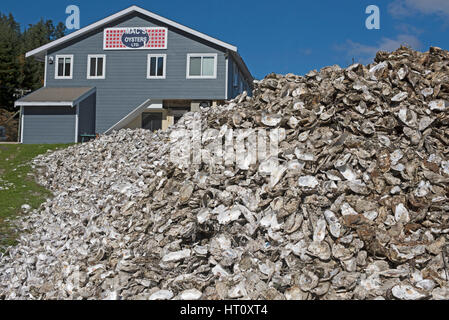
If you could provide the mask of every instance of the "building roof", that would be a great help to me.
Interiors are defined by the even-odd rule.
[[[137,12],[176,28],[220,46],[235,52],[237,51],[237,47],[192,29],[144,9],[137,6],[132,6],[112,15],[74,32],[66,36],[49,43],[26,53],[26,57],[35,56],[41,54],[51,48],[57,46],[96,29],[123,17],[124,16],[133,12]]]
[[[22,98],[15,102],[15,106],[74,106],[89,96],[96,91],[95,87],[44,87]]]
[[[230,51],[235,56],[241,57],[237,51],[237,47],[197,31],[151,12],[134,5],[130,7],[114,14],[74,32],[68,35],[37,48],[26,53],[25,57],[34,57],[39,60],[44,60],[48,50],[62,44],[81,36],[93,30],[101,27],[116,20],[121,18],[126,15],[135,12],[139,13],[159,21],[180,30],[215,44]],[[249,70],[245,64],[242,64],[243,70],[247,77],[252,81],[253,78]]]

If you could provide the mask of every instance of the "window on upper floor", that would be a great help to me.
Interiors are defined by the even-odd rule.
[[[105,79],[106,57],[105,55],[88,55],[87,72],[87,79]]]
[[[55,74],[55,79],[72,79],[73,73],[73,55],[56,55]]]
[[[217,72],[217,54],[187,54],[187,64],[186,79],[215,79]]]
[[[150,79],[165,79],[166,75],[166,54],[150,54],[148,55],[147,78]]]

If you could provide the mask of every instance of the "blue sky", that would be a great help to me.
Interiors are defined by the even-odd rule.
[[[57,22],[66,20],[65,8],[72,4],[79,6],[81,13],[81,28],[134,4],[236,46],[255,77],[260,79],[270,72],[304,74],[313,69],[319,69],[325,66],[336,64],[344,67],[352,63],[352,59],[358,62],[370,63],[378,49],[392,50],[405,43],[420,51],[427,51],[430,45],[449,49],[449,0],[321,0],[310,1],[296,0],[257,1],[249,0],[196,0],[192,1],[176,0],[147,1],[141,0],[111,1],[73,0],[23,0],[19,1],[1,1],[0,12],[5,13],[11,12],[23,27],[36,22],[42,17]],[[364,22],[368,16],[365,12],[367,5],[377,5],[380,9],[380,30],[367,30]]]

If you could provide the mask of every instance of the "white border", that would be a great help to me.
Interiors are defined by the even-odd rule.
[[[217,77],[217,66],[218,54],[216,53],[189,53],[187,54],[186,75],[186,79],[216,79]],[[214,72],[213,76],[190,76],[189,72],[190,70],[190,58],[193,57],[202,57],[200,58],[209,57],[214,57]],[[201,59],[201,74],[202,72],[202,68],[203,64]]]
[[[148,54],[147,59],[147,79],[165,79],[166,77],[166,69],[167,55],[165,54]],[[163,75],[161,76],[150,76],[150,58],[153,58],[151,57],[160,58],[158,57],[163,57]]]
[[[68,102],[70,101],[64,102],[65,101],[61,102],[17,102],[16,105],[19,106],[69,106],[73,107],[73,101]]]
[[[88,54],[87,61],[87,79],[105,79],[106,77],[106,55],[104,54]],[[103,75],[101,76],[90,76],[90,70],[91,62],[91,58],[103,58]]]
[[[33,56],[54,47],[71,40],[79,36],[89,32],[104,25],[120,18],[130,13],[135,11],[173,27],[181,30],[225,48],[237,52],[237,47],[229,44],[187,27],[168,19],[134,5],[117,13],[107,17],[90,25],[52,42],[35,49],[26,53],[26,57]]]
[[[228,95],[229,77],[229,63],[228,56],[226,56],[225,67],[225,83],[226,81],[225,88],[225,99],[228,100]]]
[[[46,87],[47,70],[48,66],[48,57],[46,53],[45,58],[44,73],[44,87]]]
[[[75,113],[76,116],[75,121],[75,143],[78,143],[78,134],[79,128],[78,130],[79,122],[79,104],[78,104],[74,107],[76,108]]]
[[[108,28],[104,29],[103,34],[103,50],[163,50],[167,49],[168,39],[168,29],[163,27],[123,27],[119,28]],[[106,32],[109,30],[125,30],[134,29],[143,29],[147,30],[154,29],[160,29],[165,30],[165,45],[164,47],[152,48],[145,47],[135,48],[131,48],[127,47],[123,48],[106,48]]]
[[[20,143],[23,143],[23,139],[24,125],[24,119],[25,113],[24,115],[24,110],[21,105],[20,115],[21,113],[21,122],[20,131],[21,129],[20,136]]]
[[[69,55],[65,54],[67,55],[56,55],[55,58],[55,79],[73,79],[73,71],[74,59],[74,55]],[[58,67],[59,63],[58,62],[59,58],[71,58],[70,75],[71,76],[58,76]],[[65,62],[64,63],[65,65]]]

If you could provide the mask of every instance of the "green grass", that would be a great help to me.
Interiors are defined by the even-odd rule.
[[[7,219],[11,221],[16,217],[21,214],[21,205],[28,204],[34,209],[39,207],[45,200],[51,196],[50,192],[36,183],[31,169],[30,162],[33,158],[48,151],[67,147],[67,144],[47,145],[23,145],[19,144],[15,145],[0,144],[0,249],[16,244],[16,239],[18,235],[13,226]]]

